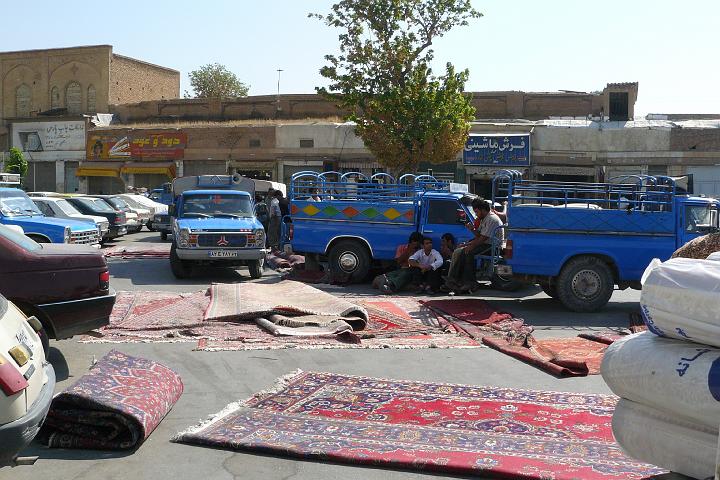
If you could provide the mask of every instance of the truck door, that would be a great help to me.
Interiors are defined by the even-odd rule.
[[[718,230],[718,210],[716,205],[712,203],[700,203],[696,204],[688,203],[680,203],[680,216],[676,248],[678,248],[696,237],[719,231]]]
[[[465,223],[472,220],[467,216],[467,211],[456,199],[425,199],[423,206],[423,211],[420,232],[433,240],[433,247],[438,251],[440,247],[442,234],[450,233],[455,237],[457,244],[471,239],[472,235],[465,226]]]

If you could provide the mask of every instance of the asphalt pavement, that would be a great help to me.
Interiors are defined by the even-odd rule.
[[[136,451],[123,453],[94,451],[47,449],[34,444],[22,454],[40,456],[35,465],[0,469],[0,479],[26,480],[45,479],[159,479],[163,478],[221,480],[240,478],[288,479],[292,478],[388,480],[415,477],[453,478],[457,477],[298,460],[170,443],[172,436],[236,401],[272,386],[277,378],[298,369],[399,379],[588,393],[611,393],[599,375],[578,378],[558,379],[531,366],[488,348],[467,349],[367,350],[284,350],[209,352],[193,351],[194,343],[83,344],[72,339],[51,342],[50,358],[58,377],[57,392],[68,386],[85,374],[93,361],[113,349],[155,360],[170,367],[180,374],[185,386],[182,397],[148,440]],[[578,332],[628,326],[628,314],[638,307],[639,291],[615,292],[608,307],[600,313],[582,314],[565,311],[561,305],[535,288],[511,294],[482,289],[480,296],[524,319],[536,328],[537,337],[577,336]],[[118,291],[157,290],[175,292],[191,292],[205,289],[212,282],[251,281],[247,270],[218,272],[209,270],[192,279],[179,281],[173,277],[167,259],[110,259],[111,285]],[[377,293],[367,286],[327,287],[332,293],[367,295]],[[115,244],[143,241],[160,241],[158,234],[144,232],[124,237]],[[263,282],[278,276],[273,271],[267,270]]]

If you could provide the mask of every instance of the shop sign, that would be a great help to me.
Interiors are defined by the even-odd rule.
[[[126,160],[131,159],[158,158],[175,160],[184,158],[184,151],[187,145],[187,136],[184,132],[148,131],[144,132],[137,132],[114,134],[107,132],[89,134],[87,144],[87,158],[93,160],[119,159]]]
[[[470,165],[497,166],[517,167],[530,165],[530,134],[470,134],[463,151],[463,165]]]

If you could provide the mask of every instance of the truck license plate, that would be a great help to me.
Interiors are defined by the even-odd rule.
[[[209,257],[218,258],[237,257],[239,252],[235,251],[215,250],[214,250],[208,252]]]

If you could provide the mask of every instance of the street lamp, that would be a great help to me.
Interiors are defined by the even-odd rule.
[[[277,85],[276,107],[276,109],[279,112],[281,110],[280,103],[280,74],[285,70],[281,69],[277,69],[278,76]]]

